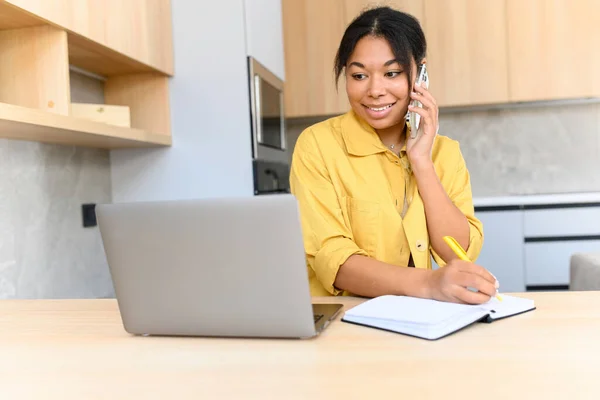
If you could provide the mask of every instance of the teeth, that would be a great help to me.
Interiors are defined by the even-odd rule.
[[[374,111],[382,111],[386,109],[391,107],[394,104],[389,104],[389,105],[379,108],[374,108],[370,107],[368,108]]]

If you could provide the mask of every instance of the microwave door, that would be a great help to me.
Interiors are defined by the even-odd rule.
[[[257,140],[259,144],[279,150],[285,150],[284,132],[281,130],[285,128],[284,119],[282,113],[283,99],[281,90],[274,86],[266,79],[257,74],[254,81],[255,91],[257,99],[256,104],[256,112],[258,115]]]
[[[251,57],[249,57],[249,68],[251,104],[252,128],[252,137],[254,158],[271,157],[272,151],[285,151],[286,147],[286,124],[283,112],[284,107],[283,82],[277,77]]]

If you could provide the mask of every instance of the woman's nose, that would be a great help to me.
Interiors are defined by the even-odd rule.
[[[372,97],[377,98],[382,96],[386,94],[386,90],[384,84],[381,79],[376,78],[372,78],[369,83],[368,91],[368,95]]]

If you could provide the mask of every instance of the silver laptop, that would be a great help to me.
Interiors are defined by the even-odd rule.
[[[104,204],[96,207],[97,219],[125,331],[133,334],[151,335],[306,338],[315,336],[324,329],[342,308],[340,304],[311,304],[299,215],[296,199],[290,194],[238,198]]]

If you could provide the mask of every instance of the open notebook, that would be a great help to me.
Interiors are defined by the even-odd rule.
[[[345,312],[342,321],[386,330],[431,340],[441,338],[478,321],[489,322],[536,309],[533,300],[503,295],[503,302],[493,298],[488,302],[480,305],[465,305],[411,297],[386,295],[369,300]]]

